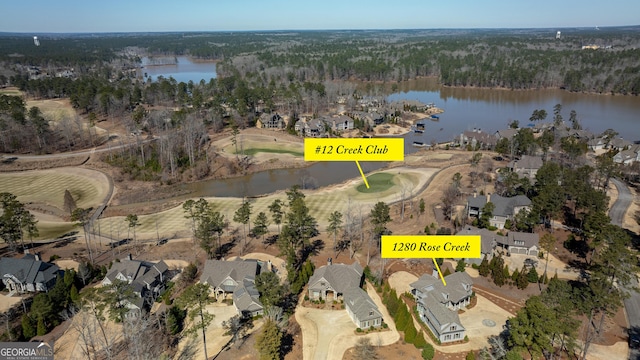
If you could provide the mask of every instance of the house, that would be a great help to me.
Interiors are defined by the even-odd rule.
[[[523,254],[533,256],[538,256],[539,250],[539,235],[534,233],[527,233],[511,231],[507,235],[506,237],[502,237],[498,240],[498,244],[510,254]]]
[[[9,290],[10,294],[17,293],[48,291],[54,287],[56,282],[57,276],[64,274],[57,265],[41,261],[39,255],[26,254],[21,258],[7,258],[5,257],[0,259],[0,271],[4,285]]]
[[[601,150],[605,148],[606,142],[604,138],[600,137],[592,139],[590,139],[587,143],[588,147],[589,145],[590,150],[595,151]]]
[[[510,162],[507,166],[511,171],[516,173],[521,177],[526,177],[531,180],[535,180],[535,176],[538,170],[542,167],[543,163],[542,158],[538,156],[523,155],[520,159],[514,160]]]
[[[411,292],[414,296],[416,300],[418,313],[422,321],[426,324],[432,332],[442,343],[462,340],[465,336],[465,329],[460,322],[457,310],[461,309],[469,304],[472,293],[473,282],[470,276],[464,272],[457,272],[444,277],[447,284],[446,288],[441,280],[434,276],[426,274],[422,276],[415,282],[410,284]]]
[[[263,313],[263,306],[259,300],[260,293],[255,286],[254,282],[246,278],[234,289],[232,297],[234,305],[239,314],[248,315],[252,317],[264,314]]]
[[[496,137],[496,141],[501,140],[499,139],[505,138],[511,141],[516,134],[518,133],[519,129],[515,129],[509,128],[510,129],[505,129],[497,131],[494,135]]]
[[[300,135],[306,137],[322,137],[325,133],[325,124],[324,120],[320,119],[308,119],[304,120],[298,120],[294,126],[294,130]]]
[[[442,306],[452,311],[459,310],[469,305],[470,298],[472,294],[473,279],[465,272],[456,272],[445,277],[446,287],[439,278],[437,272],[434,272],[434,275],[424,274],[416,281],[410,284],[412,294],[418,299],[424,298],[427,294],[431,294],[436,301]]]
[[[157,263],[135,260],[134,261],[130,254],[127,258],[114,262],[102,282],[103,286],[113,285],[116,281],[121,281],[128,284],[136,296],[135,300],[125,305],[132,311],[132,314],[138,314],[144,309],[150,306],[155,299],[165,290],[165,286],[169,276],[167,264],[163,261]]]
[[[479,144],[481,149],[490,149],[494,147],[497,143],[497,139],[493,136],[489,134],[478,129],[473,128],[473,131],[465,131],[459,135],[459,139],[456,140],[460,146],[465,146],[470,145],[473,149]]]
[[[380,327],[382,324],[382,315],[375,303],[368,294],[368,293],[359,287],[351,287],[346,290],[344,294],[344,300],[345,308],[348,314],[357,327],[364,329],[372,327]]]
[[[259,128],[270,129],[276,129],[280,130],[285,128],[286,125],[284,120],[279,114],[275,113],[270,114],[264,113],[258,118],[256,126]]]
[[[259,300],[259,294],[255,286],[255,278],[260,272],[262,268],[257,260],[245,260],[237,259],[232,261],[218,260],[207,260],[200,279],[201,283],[209,285],[216,298],[224,298],[230,295],[236,308],[240,314],[250,313],[253,316],[259,315],[263,313],[263,306]]]
[[[328,120],[328,122],[330,126],[334,131],[338,131],[353,130],[354,128],[354,120],[349,117],[344,115],[341,115],[337,117],[333,117]]]
[[[481,258],[475,258],[465,259],[466,262],[479,264],[485,258],[490,261],[493,256],[494,250],[498,243],[500,242],[504,243],[506,240],[504,236],[495,233],[487,229],[481,229],[470,225],[466,225],[463,229],[459,231],[456,235],[480,235],[481,239]]]
[[[616,139],[612,139],[609,143],[609,148],[615,150],[621,151],[626,149],[632,146],[633,145],[630,141],[622,139],[623,138],[614,138]]]
[[[620,164],[626,165],[630,165],[636,162],[640,162],[640,145],[632,145],[629,149],[618,152],[617,154],[613,156],[613,161]]]
[[[475,194],[467,198],[467,203],[466,207],[467,211],[467,216],[472,217],[470,216],[480,217],[482,208],[489,202],[494,203],[494,209],[490,221],[490,225],[502,230],[507,219],[512,220],[515,215],[521,210],[526,209],[528,210],[531,205],[531,200],[524,195],[520,195],[513,197],[505,197],[495,194],[493,195],[489,194],[485,196],[482,195],[478,196]]]
[[[327,265],[321,267],[315,270],[309,281],[309,298],[313,300],[318,300],[323,299],[327,301],[338,300],[348,289],[356,287],[360,288],[363,282],[363,270],[359,263],[355,262],[351,265],[341,264],[332,264],[330,260]]]

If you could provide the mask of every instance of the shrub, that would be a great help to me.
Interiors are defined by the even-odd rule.
[[[383,328],[386,329],[388,328],[388,324],[383,322],[382,325]]]
[[[539,276],[534,266],[529,271],[529,272],[527,276],[527,280],[531,283],[537,283],[539,279]]]
[[[471,351],[466,355],[465,360],[474,360],[476,359],[475,354],[473,351]]]
[[[51,255],[49,259],[49,262],[52,262],[56,260],[62,258],[58,255],[56,254],[52,255]]]
[[[428,344],[427,344],[423,349],[421,354],[423,359],[426,360],[432,360],[435,355],[435,350],[432,345]]]
[[[307,295],[304,296],[304,301],[308,301],[309,300],[309,296]]]
[[[414,342],[413,343],[416,348],[420,349],[424,348],[427,344],[426,340],[422,331],[419,331],[415,338]]]
[[[361,333],[364,331],[359,327],[356,329],[356,332]]]

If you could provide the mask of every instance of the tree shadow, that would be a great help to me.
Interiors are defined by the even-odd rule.
[[[189,338],[189,339],[183,348],[179,353],[178,352],[174,358],[174,359],[179,360],[189,360],[194,359],[197,351],[197,347],[196,340],[193,338]]]
[[[571,235],[568,239],[564,241],[563,246],[572,253],[583,259],[585,259],[590,250],[588,245],[586,241],[578,240],[575,236]]]
[[[232,237],[230,241],[221,245],[220,247],[216,249],[215,254],[216,259],[220,259],[226,257],[237,243],[238,242],[236,237]]]
[[[265,248],[276,243],[279,237],[279,234],[274,234],[276,235],[272,235],[264,238],[263,244],[265,245]]]
[[[294,335],[287,331],[283,334],[281,341],[280,353],[282,359],[286,357],[284,356],[291,352],[295,343]]]
[[[324,241],[319,239],[315,240],[309,244],[303,247],[301,251],[301,256],[302,262],[306,261],[307,258],[312,255],[318,255],[320,251],[324,249],[325,245]]]

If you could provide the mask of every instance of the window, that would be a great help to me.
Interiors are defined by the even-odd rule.
[[[445,340],[451,340],[451,335],[446,335],[445,338]]]
[[[522,246],[524,246],[524,241],[514,240],[515,245]]]
[[[370,309],[369,316],[372,316],[373,315],[373,311],[371,310]]]
[[[450,331],[455,331],[456,330],[456,326],[451,326],[450,329]]]
[[[460,338],[460,333],[456,333],[454,336],[455,340],[456,339]]]

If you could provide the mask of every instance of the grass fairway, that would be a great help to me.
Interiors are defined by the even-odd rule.
[[[62,168],[54,170],[30,171],[15,173],[0,173],[0,188],[17,196],[19,201],[26,203],[42,203],[62,209],[64,208],[64,193],[66,189],[70,191],[78,207],[88,208],[98,206],[104,199],[108,191],[108,179],[101,173],[88,170]]]
[[[357,191],[363,193],[374,193],[386,191],[394,185],[393,179],[395,175],[387,173],[377,173],[367,177],[367,181],[370,187],[368,189],[364,183],[357,187]]]
[[[244,150],[244,154],[252,156],[258,153],[273,153],[290,154],[296,156],[302,157],[304,155],[303,152],[296,151],[292,150],[273,148],[252,148]]]
[[[74,223],[68,222],[58,222],[38,221],[37,227],[40,235],[33,240],[40,240],[53,239],[61,236],[71,231],[76,227]]]
[[[0,89],[0,94],[10,96],[22,96],[23,94],[21,91],[15,88],[7,88],[3,89]]]

